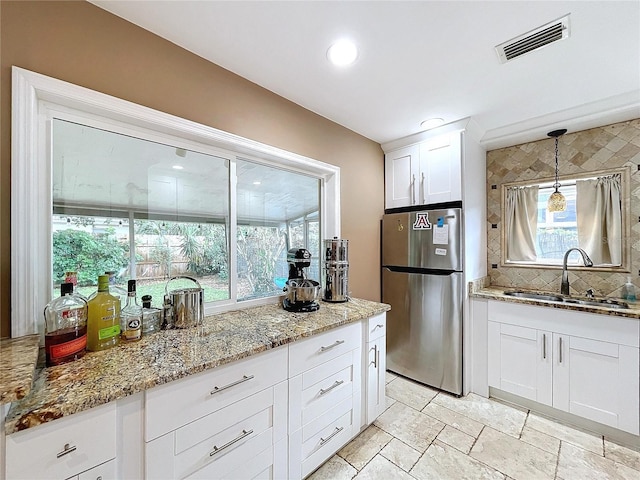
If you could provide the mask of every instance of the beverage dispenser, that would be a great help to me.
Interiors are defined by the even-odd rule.
[[[348,260],[348,240],[335,238],[324,240],[324,248],[325,254],[324,271],[323,300],[327,302],[344,302],[348,301],[348,271],[349,267]]]

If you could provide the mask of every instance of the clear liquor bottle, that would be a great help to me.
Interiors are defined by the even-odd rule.
[[[88,351],[96,351],[108,349],[118,344],[120,335],[120,300],[109,293],[109,279],[108,275],[100,275],[98,278],[98,291],[95,296],[88,301],[87,347]]]
[[[142,334],[143,314],[143,308],[137,303],[136,292],[136,280],[128,280],[128,295],[126,304],[121,313],[121,320],[120,324],[121,328],[121,339],[128,342],[133,341],[140,340]]]
[[[73,294],[73,283],[63,283],[60,290],[61,296],[53,300],[44,309],[45,323],[45,350],[47,366],[59,365],[81,358],[86,353],[87,335],[87,303],[81,298]]]

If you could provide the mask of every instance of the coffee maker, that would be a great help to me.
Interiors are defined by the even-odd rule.
[[[320,306],[317,301],[319,294],[320,287],[319,282],[307,279],[305,271],[311,264],[311,254],[308,250],[301,248],[293,248],[288,250],[287,255],[287,261],[289,265],[289,272],[288,279],[284,287],[285,297],[283,301],[283,308],[288,311],[295,312],[312,312],[318,310]]]

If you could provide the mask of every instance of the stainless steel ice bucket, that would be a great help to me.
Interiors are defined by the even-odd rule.
[[[196,279],[186,276],[175,276],[168,281],[165,287],[165,308],[170,307],[170,313],[166,321],[166,328],[187,328],[200,325],[204,317],[204,295],[203,290],[199,283]],[[193,281],[197,286],[197,288],[184,288],[168,291],[169,282],[180,278],[184,278]]]

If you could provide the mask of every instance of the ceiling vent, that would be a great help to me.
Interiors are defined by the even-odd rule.
[[[569,13],[567,15],[508,41],[495,47],[501,63],[505,63],[527,53],[541,48],[555,42],[569,37],[570,32],[569,23]]]

